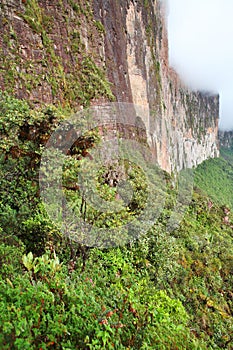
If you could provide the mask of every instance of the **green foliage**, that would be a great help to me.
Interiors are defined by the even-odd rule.
[[[233,210],[233,150],[221,149],[221,154],[220,158],[210,159],[206,161],[199,165],[195,171],[195,182],[196,186],[202,190],[204,194],[208,195],[215,201],[220,204],[230,206]]]
[[[96,20],[94,23],[99,32],[99,33],[104,34],[105,32],[105,28],[101,21]]]
[[[204,338],[209,348],[214,347],[228,349],[232,343],[232,301],[230,292],[232,284],[233,253],[232,224],[232,217],[227,224],[224,221],[225,214],[223,208],[219,207],[215,204],[209,207],[209,200],[201,195],[195,194],[186,216],[181,226],[174,234],[180,246],[179,251],[179,263],[180,265],[179,274],[175,274],[171,283],[172,289],[172,294],[182,300],[186,306],[186,310],[192,315],[192,327],[193,331],[198,333],[201,338]]]
[[[160,201],[166,197],[165,186],[161,184],[161,172],[155,165],[145,173],[136,162],[140,160],[140,152],[133,150],[136,161],[129,161],[129,160],[109,162],[99,167],[91,158],[91,162],[88,156],[81,158],[79,154],[75,154],[67,158],[64,168],[63,177],[63,191],[71,210],[75,217],[92,225],[92,237],[94,244],[99,247],[109,245],[113,246],[117,245],[121,245],[136,238],[142,233],[143,227],[136,218],[143,213],[145,215],[143,220],[155,220],[153,213],[153,205],[159,207]],[[98,231],[99,228],[104,229],[108,229],[107,234],[99,236]],[[133,230],[129,224],[133,222]],[[149,195],[155,193],[156,195]]]
[[[115,203],[119,188],[109,180],[109,173],[117,171],[123,183],[127,178],[133,194],[128,204],[124,206],[128,189],[123,186],[121,196],[117,201],[122,210],[111,214],[99,213],[85,199],[77,184],[81,171],[92,171],[93,160],[88,168],[88,149],[95,147],[100,139],[97,129],[84,135],[73,145],[63,169],[63,191],[75,211],[98,227],[115,228],[119,235],[117,243],[122,243],[121,228],[147,206],[149,192],[156,188],[160,199],[166,194],[162,212],[149,232],[141,232],[140,239],[133,239],[125,246],[100,250],[96,248],[88,249],[62,236],[59,230],[49,219],[39,197],[38,188],[38,171],[41,152],[52,131],[65,116],[65,112],[52,107],[32,111],[25,101],[20,101],[2,93],[0,99],[0,186],[1,199],[0,204],[0,342],[1,349],[159,349],[231,349],[233,344],[232,309],[233,257],[232,214],[223,204],[227,203],[227,191],[222,191],[223,197],[218,196],[221,206],[196,191],[180,226],[173,232],[167,233],[167,221],[171,217],[177,194],[169,175],[164,176],[164,186],[161,185],[161,173],[153,167],[146,170],[153,187],[148,187],[148,180],[140,167],[136,163],[128,161],[104,167],[94,172],[94,187],[100,197],[110,205]],[[228,189],[232,188],[232,152],[223,151],[224,158],[206,162],[196,171],[196,185],[201,186],[204,173],[200,171],[201,167],[205,170],[205,189],[211,189],[212,178],[219,179],[218,184],[228,184]],[[152,203],[157,209],[157,202],[152,199]],[[134,149],[135,157],[139,158]]]
[[[40,2],[37,0],[29,0],[24,2],[24,10],[19,9],[18,14],[27,24],[33,32],[37,33],[41,38],[41,43],[38,44],[43,53],[41,60],[27,59],[22,53],[21,47],[14,28],[9,23],[4,35],[4,42],[7,48],[7,54],[0,52],[0,71],[3,77],[5,89],[11,94],[18,93],[19,88],[27,96],[46,84],[51,87],[53,101],[60,101],[61,105],[74,106],[80,105],[89,106],[92,99],[104,97],[110,100],[114,100],[110,83],[107,81],[104,69],[96,65],[92,57],[98,54],[92,51],[88,52],[82,38],[80,24],[80,17],[85,18],[85,22],[89,23],[90,28],[96,28],[101,36],[104,32],[104,28],[101,22],[94,20],[92,10],[88,2],[77,3],[77,1],[69,0],[69,2],[61,1],[56,4],[57,10],[62,13],[62,17],[67,24],[68,40],[68,48],[64,46],[64,50],[71,50],[72,62],[67,62],[64,66],[64,58],[57,53],[54,47],[56,47],[51,32],[55,25],[53,16],[47,14]],[[74,10],[74,15],[71,19],[68,15],[68,12]],[[90,29],[90,37],[93,34]]]
[[[63,117],[59,111],[52,107],[45,108],[47,109],[34,111],[30,109],[26,101],[22,101],[13,98],[6,94],[0,94],[0,147],[1,151],[0,162],[0,214],[1,226],[6,234],[21,237],[29,249],[37,247],[38,251],[43,251],[45,243],[49,238],[53,225],[49,221],[40,205],[38,181],[38,173],[40,158],[42,147],[58,123]]]
[[[26,2],[26,6],[25,13],[22,14],[22,16],[25,20],[35,32],[39,33],[43,32],[43,28],[45,20],[45,16],[43,12],[41,7],[39,5],[37,0],[29,0]]]
[[[188,316],[180,301],[170,298],[165,291],[157,291],[147,278],[138,274],[130,261],[118,249],[105,254],[97,250],[93,251],[88,262],[85,272],[80,272],[79,267],[75,271],[69,272],[56,256],[51,257],[47,254],[35,259],[32,254],[23,255],[22,261],[25,271],[0,281],[0,292],[1,296],[0,311],[0,343],[2,349],[44,349],[51,346],[56,349],[112,349],[116,348],[121,349],[133,348],[138,349],[159,349],[178,348],[185,345],[189,349],[194,349],[194,343],[191,339],[187,327]],[[105,271],[108,264],[109,269]]]
[[[111,91],[109,82],[105,78],[105,73],[101,69],[97,67],[92,58],[86,55],[82,61],[77,73],[80,77],[81,86],[83,95],[82,97],[83,101],[89,101],[100,96],[107,96],[110,100],[114,100],[114,97]],[[88,105],[85,102],[84,105]]]
[[[180,228],[175,231],[173,235],[166,233],[163,222],[156,224],[149,234],[139,241],[126,247],[105,250],[91,249],[84,269],[81,258],[76,257],[75,261],[61,261],[55,253],[49,253],[36,257],[31,253],[23,255],[24,248],[2,245],[3,258],[5,262],[1,271],[0,289],[1,299],[0,325],[1,333],[0,342],[2,349],[46,348],[50,345],[57,349],[71,349],[75,348],[86,349],[186,349],[230,349],[232,328],[232,302],[231,295],[233,254],[231,228],[226,225],[222,231],[223,210],[215,205],[208,211],[208,200],[196,194]],[[13,255],[18,257],[12,260]]]
[[[5,243],[3,242],[4,240],[9,241],[9,237],[2,237],[4,236],[2,231],[0,231],[1,233],[0,254],[0,274],[2,279],[5,278],[12,279],[15,275],[15,273],[17,273],[21,271],[21,263],[22,255],[24,252],[24,247],[21,242],[11,241],[11,245]]]

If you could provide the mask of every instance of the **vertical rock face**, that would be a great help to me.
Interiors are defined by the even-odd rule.
[[[95,17],[102,22],[105,28],[105,56],[109,80],[113,83],[113,91],[118,101],[130,102],[145,106],[144,113],[142,117],[147,129],[148,140],[162,168],[170,172],[174,170],[195,166],[210,157],[218,156],[218,131],[219,99],[218,95],[211,95],[206,93],[192,92],[184,86],[175,72],[168,65],[168,42],[165,18],[165,9],[160,1],[134,1],[94,0]]]
[[[118,102],[127,102],[143,106],[142,118],[146,128],[148,141],[161,167],[169,172],[195,166],[207,158],[218,156],[218,128],[219,100],[217,95],[211,95],[198,92],[192,92],[184,86],[175,72],[168,65],[168,43],[165,19],[165,12],[161,2],[157,0],[94,0],[92,2],[83,0],[26,0],[22,1],[10,0],[2,0],[0,7],[0,87],[21,98],[26,98],[33,103],[68,103],[75,107],[112,100],[113,94]]]
[[[233,146],[233,131],[219,131],[219,136],[220,146],[226,148],[232,148]]]
[[[105,77],[103,59],[103,27],[94,20],[92,8],[90,2],[83,0],[1,0],[0,5],[0,87],[18,97],[28,99],[32,104],[51,103],[76,106],[89,105],[90,101],[100,100],[103,98],[112,99],[112,93]]]

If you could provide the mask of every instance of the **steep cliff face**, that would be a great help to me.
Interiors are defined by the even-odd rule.
[[[105,97],[109,100],[113,97],[108,83],[105,78],[102,47],[104,26],[94,20],[90,2],[83,0],[76,1],[72,0],[40,0],[26,0],[22,1],[12,0],[2,0],[0,6],[0,87],[19,97],[29,99],[33,104],[50,103],[56,103],[69,104],[73,106],[87,105],[92,101]]]
[[[217,139],[219,107],[219,97],[197,92],[192,92],[184,86],[174,71],[168,65],[168,42],[165,18],[165,9],[160,1],[128,1],[94,0],[95,17],[102,22],[106,30],[105,41],[105,55],[109,79],[114,85],[113,91],[118,101],[126,101],[145,106],[144,120],[147,130],[149,143],[157,156],[159,164],[168,171],[195,166],[208,157],[214,157],[218,155],[218,144]]]
[[[233,146],[233,131],[219,131],[219,138],[220,146],[226,148],[232,148]]]
[[[93,0],[93,3],[82,0],[62,0],[58,1],[34,0],[17,1],[13,0],[3,0],[1,6],[0,42],[1,46],[0,56],[1,70],[0,86],[22,98],[26,98],[35,103],[68,103],[76,107],[111,100],[114,94],[117,101],[133,103],[144,107],[141,117],[146,127],[148,141],[162,168],[169,171],[195,166],[207,158],[218,156],[218,126],[219,104],[218,97],[191,91],[184,86],[168,63],[168,45],[164,9],[159,0],[118,0]]]

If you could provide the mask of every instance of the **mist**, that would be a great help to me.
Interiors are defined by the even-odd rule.
[[[220,94],[220,128],[226,130],[233,129],[233,0],[167,0],[168,14],[169,59],[171,64],[176,70],[186,84],[195,90],[206,90]]]

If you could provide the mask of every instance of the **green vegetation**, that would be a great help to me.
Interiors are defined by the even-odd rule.
[[[26,101],[21,101],[2,93],[0,97],[0,146],[1,150],[0,167],[1,196],[0,211],[0,349],[173,349],[231,349],[233,344],[232,295],[233,257],[232,216],[228,213],[229,221],[224,221],[226,207],[215,202],[209,205],[210,198],[196,191],[183,220],[178,228],[172,232],[167,231],[167,222],[172,213],[176,195],[170,178],[166,173],[166,187],[160,189],[168,194],[165,206],[157,221],[148,232],[122,246],[108,249],[88,248],[65,237],[49,219],[40,200],[38,184],[38,174],[40,158],[44,145],[55,128],[69,113],[51,106],[38,110],[31,109]],[[129,162],[123,165],[135,194],[127,207],[107,220],[99,215],[88,205],[81,215],[90,221],[93,217],[97,226],[115,227],[120,229],[122,222],[129,220],[144,208],[147,200],[148,185],[140,168]],[[96,129],[76,142],[64,166],[63,179],[63,189],[68,201],[75,203],[74,211],[82,206],[82,194],[74,186],[84,155],[98,143],[99,136]],[[109,169],[102,168],[97,175],[97,186],[100,197],[115,202],[116,188],[106,180]],[[231,152],[223,151],[224,160],[213,160],[213,164],[218,161],[219,168],[225,163],[224,174],[229,174],[229,162],[232,158]]]
[[[197,188],[201,189],[203,193],[207,195],[215,201],[221,205],[228,205],[233,211],[233,149],[221,149],[221,153],[219,158],[211,159],[208,160],[199,165],[195,172],[195,183]]]
[[[9,19],[4,5],[0,5],[3,29],[3,46],[0,50],[0,72],[7,93],[0,93],[0,350],[60,349],[64,350],[83,349],[156,349],[167,350],[232,349],[233,345],[233,256],[232,215],[229,208],[233,209],[233,150],[222,150],[221,158],[205,161],[195,172],[195,189],[192,200],[180,225],[173,231],[168,230],[167,224],[175,209],[177,193],[173,178],[154,167],[148,169],[150,183],[137,161],[125,160],[103,166],[97,171],[91,169],[95,162],[87,162],[90,153],[96,149],[100,140],[99,129],[92,130],[78,138],[66,156],[62,176],[62,192],[75,217],[92,224],[95,230],[102,228],[111,231],[110,242],[111,247],[106,248],[105,237],[98,238],[98,247],[93,248],[72,240],[71,227],[67,227],[67,235],[61,233],[58,224],[51,221],[40,198],[39,173],[42,152],[51,134],[71,113],[74,106],[89,106],[92,100],[102,98],[110,100],[114,98],[96,47],[96,36],[102,37],[105,29],[101,22],[95,21],[89,1],[63,0],[56,1],[56,13],[64,25],[63,29],[67,34],[67,41],[61,51],[54,35],[55,17],[48,13],[38,0],[22,1],[17,15],[27,28],[35,43],[31,57],[24,47],[20,31]],[[161,97],[161,69],[155,50],[153,28],[160,28],[158,35],[162,37],[162,25],[149,15],[150,1],[144,0],[139,2],[145,6],[148,26],[146,32],[152,56],[154,85],[157,89],[155,109],[166,109]],[[124,225],[133,221],[147,207],[148,222],[154,209],[161,206],[163,211],[157,210],[158,218],[150,229],[139,232],[141,225],[135,226],[132,237]],[[33,103],[42,86],[55,104],[61,103],[63,107],[48,106],[34,108],[25,100],[17,99],[11,96],[19,92],[23,97],[32,96]],[[93,194],[107,203],[110,212],[101,211],[86,199]],[[87,188],[89,193],[83,192],[79,182],[82,172],[88,172],[92,175]],[[189,106],[190,125],[194,127],[193,110],[195,101],[184,95]],[[82,30],[83,22],[90,29],[84,40]],[[133,149],[135,159],[139,159],[137,152]],[[72,61],[64,62],[70,56]],[[148,195],[155,192],[155,197]]]
[[[38,96],[38,91],[46,90],[47,99],[51,101],[59,102],[63,105],[74,107],[78,105],[89,106],[91,100],[98,98],[105,98],[109,100],[114,100],[110,84],[106,78],[104,67],[96,64],[94,58],[98,55],[93,48],[89,50],[85,46],[81,33],[81,26],[80,17],[85,19],[91,29],[88,34],[89,46],[93,44],[94,38],[92,38],[94,28],[98,30],[96,35],[101,36],[104,32],[104,27],[100,22],[94,20],[92,11],[88,2],[84,1],[77,4],[76,1],[70,0],[68,3],[61,1],[56,4],[57,10],[64,21],[64,29],[68,34],[65,45],[59,51],[57,45],[63,45],[63,37],[54,39],[53,33],[55,24],[55,19],[52,14],[47,13],[37,0],[28,0],[24,2],[25,10],[17,13],[28,26],[30,32],[26,34],[31,36],[35,42],[33,49],[29,56],[23,48],[21,34],[17,32],[9,21],[4,16],[5,22],[3,41],[5,49],[0,51],[0,73],[4,82],[5,90],[12,95],[21,91],[21,95],[26,97],[33,96],[33,102],[37,102],[35,96]],[[75,12],[76,16],[70,18],[68,14],[71,9]],[[34,50],[38,55],[34,57]]]
[[[44,229],[49,236],[49,223],[44,215],[44,211],[40,204],[38,184],[38,170],[42,148],[48,139],[49,135],[56,126],[64,117],[62,113],[53,107],[48,107],[43,110],[31,110],[27,102],[15,99],[6,94],[0,94],[0,133],[1,137],[0,146],[1,153],[0,162],[0,215],[1,225],[6,235],[15,235],[23,239],[24,243],[34,250],[43,251],[45,242]],[[35,220],[38,215],[40,219],[38,226]],[[34,219],[32,231],[30,226]]]

